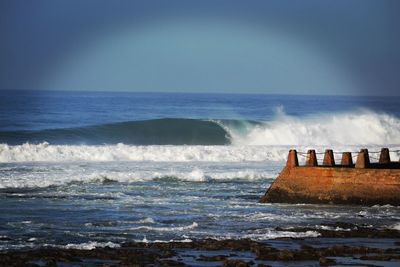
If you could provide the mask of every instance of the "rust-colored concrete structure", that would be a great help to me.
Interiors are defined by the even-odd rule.
[[[335,166],[335,163],[333,150],[329,149],[328,148],[325,152],[323,162],[323,166]]]
[[[260,202],[301,203],[322,203],[345,204],[368,205],[383,204],[400,205],[400,162],[390,162],[389,150],[386,148],[381,151],[379,162],[375,163],[370,162],[369,154],[367,149],[361,149],[357,157],[356,164],[353,163],[350,151],[342,154],[341,165],[335,164],[332,150],[326,150],[322,166],[318,165],[315,150],[309,150],[307,154],[305,166],[299,166],[296,150],[290,150],[287,163],[283,170],[261,199]]]
[[[341,162],[342,167],[352,167],[353,165],[352,155],[351,152],[343,152]]]

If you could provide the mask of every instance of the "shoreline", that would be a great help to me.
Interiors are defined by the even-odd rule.
[[[295,232],[316,231],[320,234],[319,237],[297,238],[281,238],[263,241],[256,241],[248,239],[234,239],[218,240],[212,239],[194,240],[190,242],[167,242],[163,243],[127,242],[116,248],[105,247],[88,250],[69,248],[60,248],[48,247],[0,252],[0,266],[54,266],[58,264],[64,266],[143,266],[147,265],[176,266],[278,266],[297,264],[315,266],[345,265],[370,266],[395,266],[400,264],[400,231],[393,229],[379,229],[345,223],[336,223],[334,224],[326,224],[323,228],[311,227],[298,227],[289,229],[277,227],[278,231],[291,231]]]

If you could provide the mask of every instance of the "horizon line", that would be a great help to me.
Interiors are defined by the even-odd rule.
[[[316,94],[298,93],[294,93],[258,92],[226,92],[204,91],[200,92],[192,91],[187,92],[181,91],[141,91],[119,90],[100,89],[96,90],[74,89],[70,90],[64,89],[24,89],[16,88],[12,89],[0,88],[0,91],[11,91],[40,92],[53,92],[55,93],[60,92],[69,93],[67,92],[76,93],[137,93],[146,94],[144,93],[153,94],[202,94],[225,95],[260,95],[283,96],[323,96],[330,97],[328,96],[349,97],[400,97],[400,95],[388,95],[358,94]]]

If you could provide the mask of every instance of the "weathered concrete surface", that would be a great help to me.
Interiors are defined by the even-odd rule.
[[[331,166],[331,167],[335,166],[335,161],[333,151],[334,150],[328,149],[325,152],[323,162],[323,166]]]
[[[400,205],[400,169],[363,168],[329,167],[310,167],[306,166],[294,167],[286,166],[259,202],[301,203],[321,203],[350,204],[367,205],[382,204]]]
[[[388,164],[392,161],[390,159],[389,149],[387,148],[382,148],[380,155],[379,162],[381,164]]]
[[[352,155],[351,152],[343,152],[341,161],[341,165],[344,166],[348,167],[352,167],[353,165]]]

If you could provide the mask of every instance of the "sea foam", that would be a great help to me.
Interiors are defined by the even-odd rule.
[[[22,145],[10,146],[6,144],[0,144],[0,162],[24,162],[47,161],[51,162],[70,161],[146,161],[169,162],[208,161],[213,162],[224,161],[228,162],[261,161],[268,160],[277,161],[282,160],[286,157],[287,147],[276,147],[272,149],[268,147],[254,146],[185,146],[159,145],[143,146],[127,145],[123,144],[91,146],[89,145],[51,145],[47,143],[33,144],[26,143]]]
[[[371,152],[379,152],[382,145],[294,145],[241,145],[219,146],[173,146],[169,145],[139,146],[121,144],[111,145],[92,146],[84,145],[51,145],[47,143],[39,144],[27,144],[12,146],[5,144],[0,144],[0,163],[27,162],[71,162],[76,161],[99,162],[124,161],[147,162],[145,161],[160,162],[257,162],[262,161],[285,162],[289,148],[294,148],[301,152],[305,152],[309,149],[312,148],[321,153],[327,148],[333,148],[335,152],[346,151],[357,152],[361,147],[365,147],[369,148]],[[391,156],[394,160],[398,160],[400,153],[397,151],[392,151]],[[392,150],[399,149],[400,145],[384,145]],[[197,173],[193,173],[194,177]]]
[[[161,227],[142,226],[132,228],[129,230],[140,231],[138,230],[149,231],[168,232],[172,232],[181,231],[191,230],[197,227],[198,227],[198,223],[194,222],[192,224],[185,226],[179,226]]]
[[[232,143],[239,145],[306,145],[310,146],[317,145],[340,146],[349,145],[379,145],[400,144],[400,119],[392,115],[370,111],[365,109],[347,113],[327,114],[323,114],[306,117],[297,117],[286,115],[281,108],[277,113],[276,117],[273,121],[254,126],[245,134],[236,134],[234,130],[228,131],[232,136]]]
[[[255,180],[266,179],[275,177],[277,173],[273,171],[261,170],[233,170],[219,171],[203,170],[197,167],[192,170],[185,170],[183,167],[175,166],[173,170],[165,169],[155,171],[137,170],[125,170],[117,171],[109,170],[97,171],[95,165],[91,168],[85,169],[75,165],[74,166],[68,165],[71,169],[66,169],[58,171],[53,171],[51,164],[46,171],[45,167],[41,172],[34,171],[30,172],[18,171],[8,174],[0,179],[0,189],[13,188],[42,188],[52,186],[59,186],[74,183],[102,183],[117,182],[124,183],[141,182],[155,180],[176,180],[186,182],[199,182],[237,180]]]

